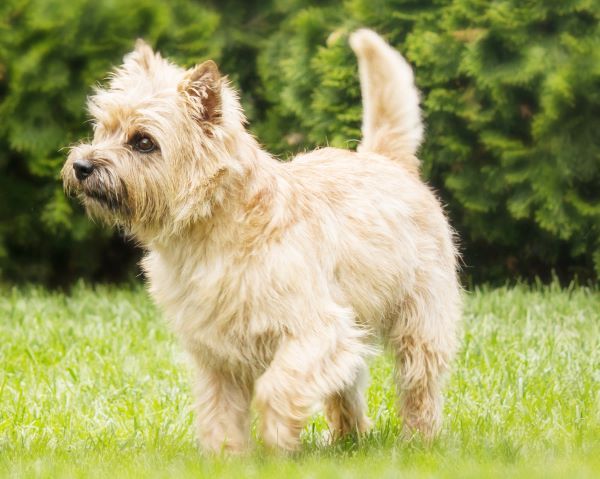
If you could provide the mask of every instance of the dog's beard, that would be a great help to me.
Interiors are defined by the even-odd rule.
[[[98,219],[110,224],[119,224],[128,223],[131,213],[128,201],[127,189],[123,181],[106,168],[101,167],[97,167],[92,174],[79,185],[78,194],[84,205],[89,216],[93,218]]]

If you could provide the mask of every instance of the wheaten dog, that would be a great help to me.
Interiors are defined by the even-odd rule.
[[[98,89],[88,102],[94,121],[94,141],[73,147],[62,173],[66,189],[79,194],[89,214],[121,227],[148,251],[143,262],[151,293],[195,362],[198,437],[206,450],[242,451],[248,446],[250,410],[252,399],[261,417],[260,433],[265,444],[290,450],[298,447],[300,431],[317,406],[323,403],[331,429],[338,435],[369,429],[363,392],[367,376],[366,360],[377,337],[383,337],[396,354],[400,407],[406,429],[431,438],[440,427],[442,406],[441,385],[457,346],[457,323],[462,312],[453,233],[434,194],[419,178],[419,160],[414,156],[422,137],[422,126],[412,70],[403,58],[372,31],[361,30],[351,35],[351,45],[358,57],[364,104],[363,141],[357,152],[326,148],[303,154],[286,164],[273,159],[248,132],[236,93],[211,60],[187,71],[165,60],[140,41],[111,77],[107,89]]]

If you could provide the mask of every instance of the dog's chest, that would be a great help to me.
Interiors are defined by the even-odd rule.
[[[221,255],[210,258],[150,252],[142,263],[149,280],[149,289],[153,298],[166,315],[168,321],[190,352],[208,362],[232,368],[247,367],[261,371],[270,363],[279,339],[277,328],[255,305],[253,286],[240,267]]]

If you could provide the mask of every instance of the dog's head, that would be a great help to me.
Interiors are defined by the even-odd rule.
[[[125,56],[123,65],[111,75],[107,88],[98,88],[88,101],[88,109],[93,118],[94,134],[92,141],[72,147],[62,171],[62,179],[67,192],[76,193],[82,200],[89,215],[124,227],[136,235],[152,236],[168,228],[172,230],[210,214],[218,195],[219,186],[231,170],[239,168],[228,154],[236,135],[243,131],[244,118],[237,97],[212,61],[207,61],[187,71],[165,60],[139,39],[134,51]]]

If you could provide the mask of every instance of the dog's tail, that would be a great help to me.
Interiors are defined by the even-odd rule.
[[[419,105],[419,94],[414,82],[412,69],[402,56],[373,31],[361,28],[350,36],[350,44],[358,59],[361,88],[363,100],[363,118],[362,131],[363,137],[359,150],[379,153],[400,162],[408,169],[418,174],[420,161],[414,156],[421,142],[423,130]]]

